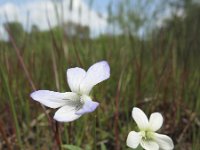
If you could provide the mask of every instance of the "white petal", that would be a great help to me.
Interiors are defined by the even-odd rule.
[[[146,150],[159,150],[159,146],[156,142],[152,141],[147,140],[149,141],[143,140],[142,140],[140,144],[141,144],[142,147]]]
[[[174,149],[174,145],[172,140],[169,136],[161,134],[155,133],[155,140],[158,144],[161,149],[166,150],[170,150]]]
[[[137,148],[139,144],[141,141],[142,137],[140,133],[133,131],[131,131],[128,135],[126,143],[127,145],[128,146],[132,148]]]
[[[76,100],[80,98],[79,97],[76,93],[70,92],[61,93],[47,90],[40,90],[36,91],[30,94],[31,98],[39,102],[48,107],[53,108],[57,108],[65,105],[68,101],[72,100]]]
[[[75,67],[76,68],[71,68],[67,70],[67,78],[68,84],[72,92],[74,92],[79,93],[80,91],[80,84],[81,82],[84,78],[86,74],[86,71],[85,70],[81,68]]]
[[[76,110],[77,112],[76,107],[67,105],[64,106],[57,110],[54,116],[54,119],[60,122],[70,122],[75,120],[79,118],[80,117],[82,116],[80,115],[75,114]]]
[[[161,114],[159,113],[152,113],[149,120],[149,124],[152,131],[156,131],[160,129],[163,123],[163,118]]]
[[[91,101],[93,100],[86,100],[83,105],[81,109],[80,109],[75,113],[78,115],[84,115],[82,114],[93,112],[99,105],[99,103],[97,102]]]
[[[80,90],[82,94],[86,94],[88,95],[91,90],[93,86],[109,78],[110,76],[110,68],[107,62],[106,61],[102,61],[97,63],[96,63],[89,68],[86,74],[86,76],[82,82],[81,82],[80,86]]]
[[[147,128],[149,124],[148,121],[147,117],[144,112],[140,109],[136,107],[134,107],[132,111],[132,116],[136,123],[140,130],[141,129],[142,130]]]

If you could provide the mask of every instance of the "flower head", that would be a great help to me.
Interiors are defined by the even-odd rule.
[[[150,118],[149,120],[143,111],[136,107],[134,107],[132,111],[132,116],[136,123],[140,131],[139,132],[131,131],[128,136],[127,139],[127,146],[131,147],[132,148],[137,148],[139,144],[145,149],[148,150],[159,150],[159,148],[165,150],[172,150],[174,147],[173,142],[171,138],[165,135],[156,133],[155,131],[159,130],[161,127],[163,123],[163,118],[161,114],[157,112],[151,114]]]
[[[107,62],[106,61],[102,61],[94,64],[89,68],[87,72],[84,69],[76,67],[75,68],[71,68],[67,70],[67,79],[69,87],[70,88],[72,92],[68,92],[62,93],[46,90],[41,90],[33,92],[30,96],[35,100],[50,108],[59,108],[56,112],[54,116],[54,119],[58,121],[64,122],[68,122],[73,121],[77,119],[83,115],[83,114],[92,112],[98,107],[99,103],[97,102],[92,101],[91,97],[89,95],[90,92],[95,85],[109,78],[110,76],[110,68]]]

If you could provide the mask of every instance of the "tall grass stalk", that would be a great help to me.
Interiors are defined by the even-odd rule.
[[[13,98],[14,97],[11,92],[10,89],[8,81],[8,77],[7,76],[2,68],[0,68],[1,72],[1,75],[6,89],[9,101],[9,102],[11,109],[14,122],[16,133],[18,144],[21,150],[22,148],[23,150],[23,143],[21,139],[21,133],[19,125],[17,112],[15,107],[16,103]]]

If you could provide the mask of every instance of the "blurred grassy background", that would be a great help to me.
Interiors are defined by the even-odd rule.
[[[109,16],[109,21],[113,26],[114,32],[116,23],[121,32],[117,34],[103,34],[96,38],[89,38],[89,28],[70,23],[57,27],[53,28],[49,31],[40,31],[35,25],[30,33],[24,31],[21,25],[15,22],[4,24],[10,35],[9,41],[0,41],[0,149],[58,149],[55,139],[61,139],[62,144],[67,144],[79,146],[85,150],[98,149],[103,150],[107,149],[111,150],[128,149],[126,145],[126,140],[128,133],[132,130],[137,130],[136,125],[131,116],[132,107],[136,106],[142,108],[148,115],[153,112],[158,111],[163,114],[165,121],[160,133],[166,134],[172,137],[175,144],[175,149],[188,150],[198,150],[200,146],[200,117],[200,61],[200,32],[199,28],[200,24],[200,6],[187,0],[181,1],[182,0],[172,3],[177,7],[178,3],[184,11],[184,16],[173,15],[172,17],[164,21],[164,26],[152,28],[144,35],[138,35],[138,29],[143,25],[149,23],[142,19],[139,14],[133,12],[127,1],[119,3],[113,13],[110,8],[113,4],[111,2],[108,8]],[[66,69],[72,67],[78,66],[87,69],[90,65],[101,60],[107,60],[111,68],[111,75],[110,79],[95,87],[92,92],[94,99],[100,103],[100,107],[93,113],[85,115],[78,120],[72,123],[61,123],[57,124],[51,119],[49,122],[40,104],[30,99],[29,94],[36,89],[47,89],[57,91],[70,91],[66,81]],[[71,26],[75,28],[76,34],[70,35],[66,30],[66,26]],[[55,110],[46,110],[52,118]],[[59,133],[55,131],[59,125]]]

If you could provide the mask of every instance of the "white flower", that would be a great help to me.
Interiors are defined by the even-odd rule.
[[[151,114],[150,118],[149,120],[143,111],[136,107],[134,107],[132,111],[132,116],[136,123],[140,131],[140,132],[131,131],[128,136],[126,141],[127,145],[128,146],[132,148],[137,148],[139,144],[146,150],[159,150],[159,148],[163,150],[171,150],[175,147],[171,138],[165,135],[156,133],[155,131],[159,130],[161,127],[163,123],[163,118],[161,114],[157,112]]]
[[[95,85],[109,78],[110,76],[110,68],[107,62],[106,61],[102,61],[97,63],[96,63],[89,68],[87,72],[84,69],[76,67],[75,68],[71,68],[67,70],[67,78],[68,84],[72,92],[68,92],[62,93],[51,91],[45,90],[41,90],[33,92],[30,96],[35,100],[50,108],[59,108],[56,112],[54,116],[54,119],[58,121],[65,122],[70,122],[75,120],[82,116],[83,114],[87,113],[92,112],[98,107],[99,103],[97,102],[92,101],[91,97],[89,95],[90,92],[94,85]]]

